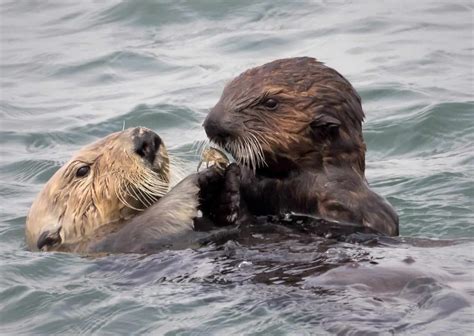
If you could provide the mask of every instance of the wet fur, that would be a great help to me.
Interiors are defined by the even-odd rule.
[[[76,250],[101,230],[114,229],[122,226],[125,221],[152,205],[168,191],[170,175],[168,154],[163,144],[159,147],[154,166],[135,153],[133,149],[135,139],[143,132],[151,132],[143,128],[135,128],[112,134],[82,149],[67,163],[54,174],[34,201],[27,218],[26,229],[27,242],[30,250],[36,250],[38,241],[41,235],[49,234],[48,240],[52,243],[44,248],[50,251],[55,250],[68,251],[69,249]],[[86,177],[76,177],[78,168],[87,166],[91,169]]]
[[[167,194],[144,212],[134,217],[125,224],[121,229],[116,232],[108,234],[102,240],[93,242],[87,247],[87,251],[91,253],[105,252],[110,253],[147,253],[166,248],[170,248],[185,245],[190,242],[190,239],[198,239],[193,235],[194,229],[194,224],[193,220],[197,215],[199,203],[199,188],[196,175],[191,175],[182,181],[177,185]]]
[[[80,150],[72,159],[56,172],[33,203],[28,216],[26,227],[27,242],[30,250],[35,250],[83,253],[90,255],[100,253],[153,253],[163,249],[185,248],[228,236],[229,232],[216,230],[215,221],[224,224],[235,224],[239,202],[239,186],[232,177],[239,176],[231,170],[225,173],[220,169],[213,167],[187,177],[169,191],[169,182],[179,167],[170,172],[170,160],[164,144],[159,140],[160,145],[152,151],[144,139],[159,139],[155,133],[145,128],[135,128],[112,134]],[[91,168],[87,176],[77,176],[78,169],[86,165]],[[226,174],[233,176],[226,179]]]
[[[204,126],[210,140],[230,151],[241,167],[241,182],[242,206],[255,215],[271,214],[292,211],[315,215],[332,220],[348,222],[370,227],[390,235],[398,235],[398,217],[392,207],[381,197],[371,190],[365,178],[365,145],[362,133],[363,112],[359,95],[347,80],[337,72],[312,58],[302,57],[275,61],[246,71],[230,82],[225,88],[219,101],[206,118]],[[269,99],[277,100],[278,108],[270,108],[265,105]]]

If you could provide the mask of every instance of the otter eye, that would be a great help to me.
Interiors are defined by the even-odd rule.
[[[272,98],[268,98],[270,99],[265,100],[263,104],[265,107],[271,110],[275,109],[278,105],[278,101]]]
[[[76,172],[76,177],[84,177],[88,175],[90,171],[90,166],[86,165],[84,166],[79,167],[77,171]]]

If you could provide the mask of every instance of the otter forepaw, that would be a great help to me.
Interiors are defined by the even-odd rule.
[[[226,168],[225,175],[225,180],[224,185],[219,202],[219,214],[218,218],[221,222],[218,224],[231,225],[235,224],[239,218],[240,210],[240,181],[241,173],[240,168],[237,164],[233,163]]]
[[[224,171],[220,171],[212,167],[204,171],[198,172],[198,181],[200,189],[200,209],[205,217],[209,218],[218,226],[234,225],[238,222],[240,215],[240,180],[241,174],[240,167],[236,164],[231,164]]]
[[[198,179],[198,184],[201,190],[202,191],[208,193],[209,189],[214,190],[221,188],[224,181],[225,172],[218,168],[214,166],[210,167],[197,173]]]

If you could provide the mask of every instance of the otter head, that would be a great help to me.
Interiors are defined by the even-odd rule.
[[[169,179],[169,161],[167,151],[160,137],[149,129],[137,127],[112,134],[82,149],[67,163],[54,174],[34,201],[28,215],[26,223],[26,239],[30,250],[67,250],[69,246],[86,241],[97,230],[106,225],[119,225],[121,221],[148,207],[168,191]]]
[[[362,123],[364,116],[359,95],[347,80],[337,72],[312,58],[303,57],[277,60],[246,71],[230,82],[225,88],[219,101],[210,112],[204,123],[205,130],[210,140],[228,150],[238,162],[260,173],[275,176],[284,176],[298,169],[321,169],[326,165],[349,165],[363,176],[365,167],[365,146],[362,135]]]

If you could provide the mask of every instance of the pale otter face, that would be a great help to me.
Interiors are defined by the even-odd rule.
[[[327,147],[332,143],[338,143],[338,147],[343,151],[353,151],[352,147],[363,146],[361,123],[364,117],[359,97],[349,82],[337,72],[312,58],[303,57],[279,60],[245,71],[226,86],[219,101],[209,114],[204,123],[205,131],[210,139],[230,152],[238,162],[254,170],[270,170],[284,173],[307,166],[315,166],[322,165]]]
[[[149,129],[138,127],[112,134],[82,149],[51,177],[32,205],[26,221],[26,234],[28,247],[32,250],[60,250],[65,246],[73,245],[87,239],[102,226],[117,223],[150,206],[168,191],[169,179],[169,161],[166,149],[159,136]]]

